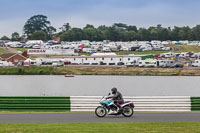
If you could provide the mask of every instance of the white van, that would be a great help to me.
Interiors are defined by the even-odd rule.
[[[41,59],[31,60],[32,59],[28,59],[24,61],[24,66],[28,67],[33,66],[41,66],[42,64],[42,63]]]
[[[200,60],[195,60],[194,64],[193,62],[192,65],[194,67],[200,67]]]
[[[103,52],[111,52],[111,49],[108,47],[103,47]]]
[[[56,66],[56,67],[60,66],[64,66],[64,62],[60,60],[58,61],[54,61],[52,62],[52,66]]]
[[[160,67],[170,67],[174,65],[175,63],[175,61],[173,60],[158,60],[157,62],[157,66]]]
[[[13,62],[1,61],[0,62],[0,67],[6,67],[15,66],[11,63]]]
[[[137,66],[142,67],[156,67],[157,66],[157,62],[155,61],[141,60],[139,61],[139,65]]]
[[[200,53],[195,53],[190,57],[195,58],[200,58]]]

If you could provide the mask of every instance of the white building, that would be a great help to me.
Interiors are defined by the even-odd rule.
[[[71,64],[78,65],[115,65],[122,64],[126,65],[131,63],[135,65],[138,65],[140,60],[141,60],[141,56],[133,55],[125,55],[121,56],[111,55],[97,56],[97,55],[95,56],[69,56],[61,58],[48,58],[48,60],[52,60],[53,61],[63,59],[71,62]],[[47,59],[43,59],[41,60],[45,60]]]

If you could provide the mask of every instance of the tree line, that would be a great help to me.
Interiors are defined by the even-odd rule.
[[[100,41],[104,40],[119,41],[136,41],[134,40],[142,41],[161,40],[161,41],[172,40],[176,41],[183,40],[200,40],[200,25],[194,26],[196,27],[190,28],[189,26],[179,27],[176,26],[172,28],[168,27],[169,28],[165,28],[160,25],[155,26],[152,26],[148,28],[138,28],[138,27],[125,24],[121,23],[115,23],[111,26],[107,26],[103,25],[96,28],[92,25],[87,24],[84,28],[71,28],[68,23],[64,24],[62,29],[64,29],[63,31],[57,34],[63,41],[76,41],[81,40]]]
[[[56,32],[56,28],[53,27],[47,17],[48,16],[40,15],[35,15],[28,19],[24,26],[23,32],[25,33],[21,36],[16,32],[12,33],[11,40],[15,41],[26,40],[26,39],[30,40],[49,40],[58,37],[63,41],[78,41],[82,40],[99,41],[107,40],[116,41],[134,41],[136,40],[141,41],[162,40],[160,41],[171,40],[177,41],[182,40],[191,40],[189,41],[195,40],[199,41],[200,39],[200,25],[197,25],[194,27],[185,26],[181,27],[175,26],[172,28],[170,27],[166,28],[161,26],[160,24],[156,26],[152,26],[148,28],[139,28],[133,25],[129,25],[122,23],[115,23],[111,26],[102,25],[97,27],[96,27],[92,25],[88,24],[84,27],[83,28],[71,27],[69,23],[64,23],[62,27],[60,29],[59,27],[59,32]],[[0,39],[3,40],[8,40],[11,39],[5,36],[4,36]]]

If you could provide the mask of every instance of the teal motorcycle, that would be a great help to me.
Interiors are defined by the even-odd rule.
[[[108,98],[104,96],[100,101],[101,106],[98,106],[95,110],[95,112],[96,116],[100,117],[104,117],[108,114],[109,115],[123,115],[125,117],[131,117],[134,113],[134,106],[133,102],[129,101],[127,101],[120,105],[122,109],[120,110],[117,109],[119,108],[115,105],[113,100],[109,99],[106,99]],[[116,112],[114,113],[110,113],[111,111]]]

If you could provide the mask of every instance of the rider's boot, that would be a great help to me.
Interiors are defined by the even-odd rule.
[[[108,113],[108,115],[115,114],[118,112],[110,110]]]
[[[117,113],[121,110],[119,109],[121,108],[117,107]]]
[[[120,106],[117,107],[117,112],[119,112],[123,110],[124,109]]]

